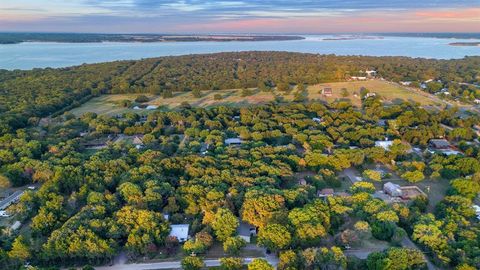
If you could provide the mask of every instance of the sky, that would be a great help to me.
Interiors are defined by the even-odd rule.
[[[170,1],[156,0],[0,0],[0,31],[45,32],[139,33],[302,33],[409,32],[480,32],[480,0],[296,0],[174,0]]]

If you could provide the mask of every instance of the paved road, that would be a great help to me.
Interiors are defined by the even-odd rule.
[[[356,182],[361,181],[360,179],[357,179],[357,176],[359,176],[359,173],[355,168],[351,167],[344,170],[343,169],[343,174],[347,176],[350,180],[352,183],[352,184]]]
[[[168,269],[181,269],[181,261],[172,261],[170,262],[144,263],[140,264],[116,264],[112,266],[95,267],[96,270],[145,270]],[[208,267],[220,266],[220,259],[212,259],[210,260],[205,260],[205,265]],[[270,264],[275,265],[279,262],[272,258],[266,257],[265,258]],[[255,258],[244,258],[244,264],[248,264]]]
[[[20,196],[25,192],[22,190],[18,190],[0,202],[0,210],[4,210],[9,206],[19,200]]]

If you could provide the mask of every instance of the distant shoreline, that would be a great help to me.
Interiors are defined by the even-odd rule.
[[[453,43],[449,43],[450,46],[472,46],[470,47],[480,46],[480,42],[455,42]]]
[[[128,34],[47,34],[25,33],[0,33],[0,44],[18,44],[28,42],[45,42],[68,43],[92,43],[115,42],[149,43],[164,42],[203,42],[207,41],[212,42],[249,41],[278,41],[301,40],[306,38],[301,36],[279,35],[178,35]]]

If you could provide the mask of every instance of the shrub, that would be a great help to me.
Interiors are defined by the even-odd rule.
[[[140,103],[144,103],[149,101],[149,98],[148,97],[144,95],[139,95],[141,96],[136,97],[135,102]]]

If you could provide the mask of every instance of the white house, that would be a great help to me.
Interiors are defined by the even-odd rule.
[[[169,236],[176,237],[179,242],[182,243],[188,240],[189,236],[189,224],[175,224],[177,225],[172,225],[170,226],[171,230]]]
[[[391,182],[387,182],[384,186],[383,188],[385,193],[386,193],[393,197],[401,197],[402,195],[402,191],[400,186]]]
[[[145,108],[148,110],[154,110],[158,108],[158,106],[154,105],[149,105]]]
[[[480,206],[478,205],[473,205],[473,207],[474,209],[478,220],[480,220]]]
[[[241,145],[243,142],[243,140],[239,138],[227,138],[229,139],[225,139],[225,144],[229,146],[232,145]]]
[[[373,77],[377,75],[377,71],[373,70],[366,70],[365,72],[368,76]]]
[[[388,151],[393,144],[393,141],[387,140],[383,141],[376,141],[375,144],[376,147],[381,147]]]

